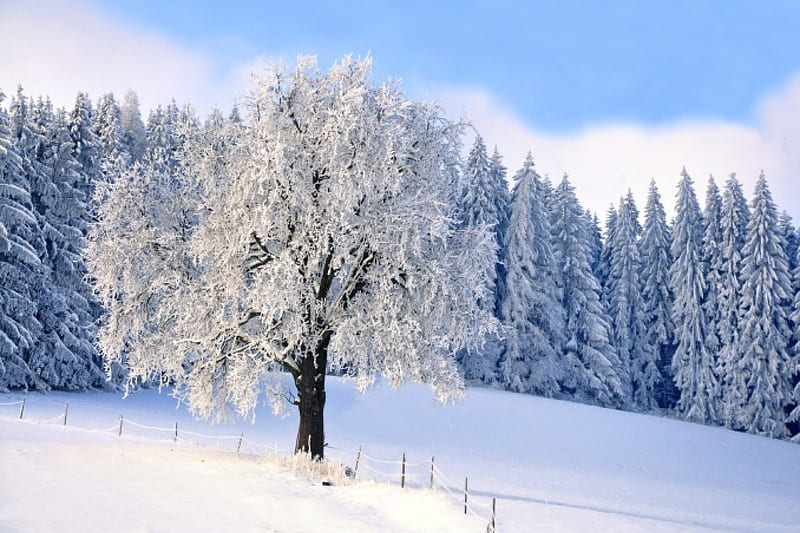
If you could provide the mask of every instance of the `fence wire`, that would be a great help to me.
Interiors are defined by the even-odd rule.
[[[377,458],[366,454],[360,448],[358,468],[365,470],[379,477],[378,481],[413,483],[420,487],[430,486],[433,490],[442,489],[460,506],[464,506],[471,515],[489,524],[487,530],[496,533],[496,529],[491,528],[493,511],[491,506],[477,502],[466,490],[467,502],[463,501],[466,494],[446,477],[432,459],[415,462]],[[244,434],[234,435],[212,435],[181,429],[177,424],[170,427],[160,427],[141,423],[121,415],[118,423],[106,428],[94,429],[99,432],[108,433],[113,432],[125,437],[124,427],[129,425],[144,430],[169,433],[176,442],[199,445],[199,442],[181,437],[187,435],[201,439],[233,441],[237,443],[236,451],[240,452],[244,446],[264,450],[263,455],[279,456],[289,454],[292,450],[278,447],[277,443],[267,444],[244,438]],[[46,419],[31,418],[36,422],[50,424],[65,420],[66,411],[54,417]],[[396,471],[390,472],[372,467],[369,463],[377,465],[390,465],[396,467]],[[424,467],[430,467],[429,473],[422,474],[408,472],[413,468]],[[25,404],[25,399],[13,402],[2,402],[0,406],[15,406]],[[486,515],[476,510],[477,506],[481,511],[486,510],[491,518],[487,520]]]
[[[24,402],[21,400],[20,401],[12,402],[6,402],[0,403],[0,406],[11,406],[20,405]]]

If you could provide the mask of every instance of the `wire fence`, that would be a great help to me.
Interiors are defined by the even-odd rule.
[[[394,482],[399,484],[401,488],[427,488],[435,491],[442,490],[449,496],[463,505],[464,515],[471,515],[487,523],[486,533],[497,533],[496,514],[496,498],[491,498],[491,503],[481,502],[470,493],[468,477],[464,478],[463,490],[459,485],[449,480],[441,471],[437,465],[433,456],[426,460],[415,462],[408,461],[404,453],[401,460],[390,460],[373,457],[364,453],[362,446],[358,452],[352,477],[363,477],[358,473],[365,471],[378,478],[375,480]],[[366,479],[376,479],[368,475]]]
[[[465,476],[463,486],[448,479],[435,462],[435,457],[415,462],[408,461],[405,452],[400,460],[373,457],[364,452],[363,447],[359,447],[353,468],[347,467],[347,475],[355,480],[366,480],[398,485],[402,489],[410,488],[442,491],[462,506],[464,514],[473,516],[487,524],[486,533],[497,533],[496,497],[483,502],[470,493],[469,479]],[[111,426],[99,428],[81,428],[108,434],[115,434],[120,437],[133,437],[153,442],[170,441],[187,445],[207,447],[214,443],[238,454],[244,451],[253,454],[276,457],[292,455],[294,450],[279,447],[277,443],[269,444],[245,438],[243,432],[237,435],[214,435],[187,430],[180,427],[178,422],[168,428],[145,424],[121,415],[118,422]],[[24,419],[27,397],[21,400],[10,402],[0,402],[0,416],[15,417],[20,420]],[[63,413],[47,418],[29,418],[37,423],[67,425],[69,414],[69,403],[65,403]],[[157,439],[151,437],[153,433],[163,437]]]

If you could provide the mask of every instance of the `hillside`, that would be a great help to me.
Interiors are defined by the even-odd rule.
[[[426,387],[410,385],[396,391],[380,384],[362,396],[348,383],[332,379],[328,388],[327,454],[353,467],[359,446],[363,449],[358,475],[366,482],[322,487],[319,475],[292,474],[289,468],[259,457],[268,449],[279,454],[293,445],[296,416],[273,417],[265,407],[254,420],[215,426],[194,421],[169,395],[144,390],[125,399],[110,393],[28,395],[23,421],[18,420],[19,405],[0,406],[0,532],[66,531],[307,532],[331,531],[452,532],[484,532],[491,498],[496,496],[498,532],[644,531],[653,532],[800,532],[800,446],[678,421],[483,389],[471,389],[462,403],[439,407]],[[482,517],[463,516],[463,477],[469,476],[471,507]],[[400,457],[406,452],[409,490],[399,489]],[[436,493],[427,489],[430,457],[435,455]],[[19,401],[20,394],[0,394],[0,405]],[[245,433],[241,455],[235,454],[240,432]],[[119,415],[125,416],[123,436],[118,437]],[[64,403],[69,402],[68,423],[63,426]],[[179,442],[173,442],[175,422],[179,427]]]

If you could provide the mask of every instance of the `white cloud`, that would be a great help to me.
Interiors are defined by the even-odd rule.
[[[173,97],[180,103],[190,101],[203,112],[213,105],[228,108],[234,95],[240,93],[246,79],[241,64],[225,69],[200,52],[175,43],[152,31],[134,27],[88,5],[73,1],[57,0],[3,0],[0,5],[0,87],[9,96],[21,83],[27,95],[49,95],[57,105],[71,106],[78,91],[86,91],[95,99],[105,92],[113,91],[120,98],[129,87],[135,89],[145,110]]]
[[[755,127],[720,121],[684,121],[656,127],[650,127],[633,124],[604,124],[565,134],[554,134],[538,130],[526,124],[483,89],[449,89],[439,92],[439,99],[453,113],[465,116],[473,122],[490,147],[496,144],[503,155],[511,175],[519,168],[527,152],[531,150],[540,173],[548,173],[553,180],[559,180],[564,172],[568,173],[584,205],[604,218],[608,206],[631,189],[643,211],[650,179],[655,178],[668,212],[672,211],[677,184],[683,165],[693,178],[702,203],[708,177],[712,173],[720,187],[731,172],[736,172],[749,195],[762,168],[765,172],[778,205],[792,214],[796,223],[800,221],[800,135],[800,75],[777,91],[764,96],[758,106],[758,119]]]
[[[772,93],[764,96],[756,108],[758,120],[754,126],[717,121],[680,122],[656,127],[628,124],[604,124],[565,134],[555,134],[534,129],[482,88],[453,88],[437,91],[436,96],[453,114],[469,116],[490,146],[498,145],[512,176],[530,149],[540,170],[558,181],[564,172],[569,173],[585,206],[603,216],[608,206],[631,188],[642,209],[651,176],[656,179],[669,212],[673,205],[676,182],[684,165],[694,178],[701,200],[709,173],[714,175],[720,185],[735,170],[750,193],[761,168],[765,170],[777,202],[800,222],[800,126],[800,75]],[[135,27],[87,4],[72,0],[0,0],[0,87],[9,96],[20,82],[28,95],[49,94],[57,105],[71,106],[78,91],[87,91],[94,99],[111,90],[120,98],[129,87],[136,90],[145,109],[175,97],[179,103],[191,101],[202,114],[213,104],[227,109],[235,96],[242,94],[252,70],[259,70],[259,58],[225,65],[219,56],[184,46],[148,29]]]

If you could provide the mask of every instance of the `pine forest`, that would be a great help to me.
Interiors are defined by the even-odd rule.
[[[71,391],[169,385],[201,416],[215,418],[250,412],[265,390],[276,405],[288,396],[260,378],[272,371],[291,373],[297,390],[288,393],[301,412],[297,448],[321,456],[325,374],[346,375],[367,388],[379,374],[395,385],[407,379],[429,383],[440,400],[456,396],[469,384],[620,409],[659,414],[780,439],[800,439],[800,234],[771,194],[767,175],[759,175],[754,190],[746,192],[735,174],[722,177],[693,176],[676,160],[677,190],[661,191],[654,179],[643,206],[625,189],[605,214],[586,211],[567,175],[553,179],[536,166],[535,145],[520,169],[505,169],[502,155],[465,124],[449,121],[435,105],[407,101],[396,85],[371,83],[369,61],[344,60],[324,73],[312,61],[266,75],[233,111],[200,117],[190,104],[169,103],[142,113],[135,91],[122,96],[78,94],[71,109],[55,108],[45,96],[0,93],[0,390]]]

